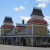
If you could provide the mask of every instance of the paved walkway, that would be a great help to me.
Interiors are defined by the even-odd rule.
[[[4,45],[0,45],[0,50],[50,50],[50,48],[45,48],[43,47],[44,48],[40,47],[30,47],[20,46],[16,46]]]

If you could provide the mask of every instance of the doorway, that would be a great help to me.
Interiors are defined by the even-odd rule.
[[[25,45],[26,47],[26,40],[23,36],[20,40],[24,47]]]

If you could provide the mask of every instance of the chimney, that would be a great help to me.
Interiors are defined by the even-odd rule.
[[[22,20],[22,24],[24,24],[24,20]]]

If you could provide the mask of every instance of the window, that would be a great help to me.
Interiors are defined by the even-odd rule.
[[[47,32],[48,35],[50,33],[48,29]]]
[[[30,30],[30,33],[32,33],[32,30]]]
[[[16,31],[17,33],[17,30]]]
[[[30,43],[30,38],[29,40],[29,45]]]
[[[43,34],[45,34],[45,30],[43,30]]]
[[[28,32],[29,34],[29,29]]]
[[[28,30],[28,33],[32,33],[32,30]]]
[[[36,30],[36,34],[38,34],[38,30]]]
[[[40,33],[41,35],[41,31],[40,29]]]

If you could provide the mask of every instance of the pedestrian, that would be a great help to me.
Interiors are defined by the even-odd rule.
[[[15,43],[16,47],[17,46],[18,40],[16,38]]]
[[[47,42],[44,43],[45,47],[47,47]]]

